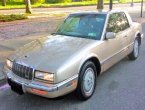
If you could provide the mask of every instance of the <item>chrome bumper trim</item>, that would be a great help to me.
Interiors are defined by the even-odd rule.
[[[42,83],[37,81],[37,82],[32,80],[31,82],[23,81],[17,77],[16,78],[14,73],[5,66],[4,65],[4,69],[3,71],[8,79],[10,79],[15,82],[22,85],[23,90],[25,93],[26,91],[27,93],[26,88],[37,89],[42,90],[47,92],[51,92],[58,91],[66,87],[66,88],[69,87],[73,80],[74,81],[78,81],[78,74],[75,75],[68,79],[61,82],[57,84],[52,84]]]
[[[68,79],[57,84],[52,85],[54,84],[51,85],[51,86],[40,85],[31,83],[29,84],[24,84],[24,86],[31,88],[33,88],[46,91],[48,92],[52,92],[57,91],[64,88],[65,87],[67,87],[70,83],[71,82],[75,80],[77,80],[78,76],[79,75],[76,75]]]

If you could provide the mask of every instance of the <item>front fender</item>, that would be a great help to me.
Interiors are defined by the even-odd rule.
[[[100,61],[98,56],[96,54],[92,53],[90,54],[89,54],[82,58],[79,65],[78,70],[78,74],[80,72],[81,68],[85,62],[89,60],[90,59],[95,57],[96,58]]]

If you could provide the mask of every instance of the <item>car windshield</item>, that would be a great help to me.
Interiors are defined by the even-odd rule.
[[[93,39],[100,40],[101,38],[102,33],[104,25],[106,19],[106,15],[104,14],[73,14],[71,15],[66,19],[65,20],[62,24],[58,29],[56,33],[56,34],[60,35],[64,35],[74,37],[85,38],[89,39]]]

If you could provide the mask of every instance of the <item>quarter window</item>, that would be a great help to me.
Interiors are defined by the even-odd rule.
[[[127,18],[125,14],[124,13],[120,13],[122,14],[122,30],[127,30],[125,29],[129,28],[129,23]]]
[[[112,32],[117,33],[126,29],[130,26],[129,25],[126,15],[124,13],[120,12],[121,13],[114,13],[110,15],[107,28],[107,32]]]

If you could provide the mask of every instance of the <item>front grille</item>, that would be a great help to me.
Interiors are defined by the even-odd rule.
[[[32,80],[33,68],[19,64],[15,62],[14,61],[12,69],[13,73],[20,77],[25,79]]]

